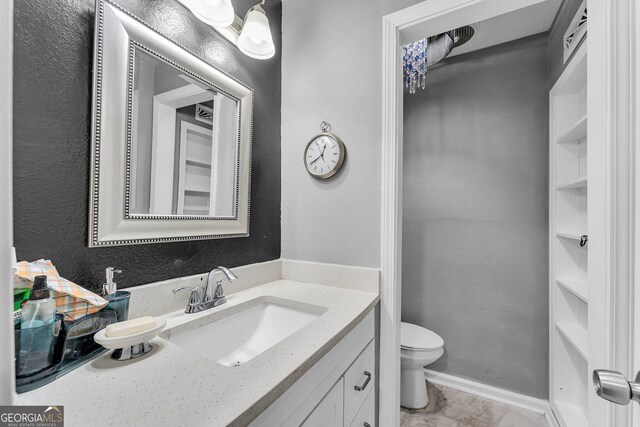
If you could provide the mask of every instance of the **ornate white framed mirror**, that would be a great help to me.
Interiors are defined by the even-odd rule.
[[[89,247],[249,236],[250,174],[253,102],[253,90],[160,34],[116,5],[104,0],[97,0],[94,57],[90,207],[89,212]]]

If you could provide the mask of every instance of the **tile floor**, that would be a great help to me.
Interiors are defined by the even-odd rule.
[[[456,426],[475,427],[549,427],[544,415],[509,405],[443,386],[428,383],[428,388],[430,403],[425,409],[413,410],[402,408],[401,413],[401,427],[452,427]]]

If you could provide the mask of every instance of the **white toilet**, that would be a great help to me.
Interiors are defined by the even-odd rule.
[[[428,405],[429,401],[423,367],[432,363],[441,357],[444,352],[444,341],[439,335],[423,327],[409,323],[401,322],[401,406],[406,408],[417,409],[423,408]]]

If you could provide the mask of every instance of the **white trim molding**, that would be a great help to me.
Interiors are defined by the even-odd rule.
[[[5,58],[0,65],[0,198],[4,201],[0,205],[0,274],[3,284],[0,288],[0,302],[0,361],[0,405],[11,405],[15,396],[14,351],[14,344],[12,318],[12,305],[6,302],[12,301],[12,286],[7,286],[11,281],[12,274],[11,269],[13,233],[12,217],[13,213],[12,178],[12,142],[13,73],[13,0],[0,2],[0,57]]]
[[[560,426],[553,414],[547,400],[540,399],[484,384],[470,380],[431,370],[425,369],[425,378],[432,383],[448,387],[495,401],[525,409],[537,413],[544,415],[550,427],[558,427]]]
[[[586,41],[588,48],[588,111],[589,159],[593,158],[595,163],[589,163],[589,239],[601,242],[591,248],[602,248],[597,252],[590,250],[588,255],[604,260],[604,267],[593,272],[589,261],[590,300],[601,301],[601,305],[589,306],[589,328],[596,327],[602,342],[590,341],[588,372],[597,369],[609,369],[619,371],[631,379],[639,367],[633,363],[633,345],[639,331],[634,330],[634,290],[636,282],[634,258],[638,252],[634,245],[636,189],[635,183],[636,155],[635,128],[638,122],[635,103],[636,81],[635,59],[637,42],[634,25],[636,1],[631,0],[588,0],[589,16],[589,34]],[[635,405],[620,406],[604,401],[591,392],[588,398],[590,426],[632,426],[631,411],[636,410]],[[591,230],[591,222],[605,224],[601,229]]]
[[[402,119],[403,115],[401,62],[398,23],[391,17],[383,17],[383,72],[382,163],[381,268],[380,311],[379,398],[379,425],[390,426],[398,426],[400,419],[400,334],[401,290],[402,184]]]
[[[633,262],[634,274],[631,289],[632,296],[630,300],[632,307],[631,346],[632,351],[631,364],[632,372],[640,369],[640,339],[638,335],[640,331],[640,281],[637,273],[640,269],[640,245],[640,230],[638,226],[640,222],[640,152],[634,144],[633,157],[632,182],[634,201],[633,208],[634,234],[633,238],[634,256]],[[640,83],[637,76],[640,69],[640,7],[636,2],[632,4],[631,16],[633,29],[631,39],[636,41],[631,43],[630,73],[633,78],[633,91],[631,95],[632,114],[631,141],[636,141],[640,134]],[[634,426],[640,426],[640,405],[632,405],[631,411],[630,424]]]

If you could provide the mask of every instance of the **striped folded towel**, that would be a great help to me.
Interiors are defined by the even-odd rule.
[[[30,281],[29,286],[31,286],[35,277],[41,275],[47,275],[47,283],[56,304],[56,311],[64,315],[66,320],[76,320],[86,315],[95,313],[108,304],[108,301],[96,294],[60,276],[57,270],[50,260],[41,259],[30,263],[26,261],[18,262],[16,265],[14,274],[19,277]]]

